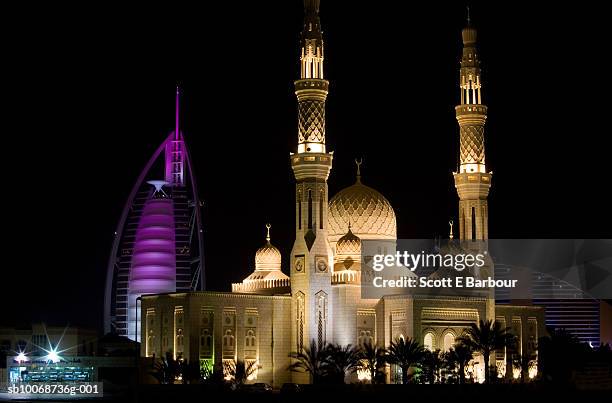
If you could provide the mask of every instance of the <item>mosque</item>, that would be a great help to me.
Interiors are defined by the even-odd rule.
[[[289,156],[295,179],[295,201],[286,201],[295,205],[295,240],[290,255],[289,276],[282,271],[280,250],[274,246],[269,225],[264,245],[255,253],[255,270],[240,283],[232,284],[232,292],[199,291],[195,288],[156,288],[156,293],[138,297],[140,317],[136,337],[141,340],[141,355],[147,357],[160,357],[170,352],[177,358],[200,363],[201,367],[220,368],[227,362],[255,362],[257,370],[249,377],[252,382],[265,382],[279,388],[285,382],[308,383],[309,375],[288,371],[291,352],[300,351],[314,341],[319,344],[361,345],[371,343],[383,346],[400,337],[416,339],[428,349],[448,350],[467,326],[481,319],[494,319],[509,327],[518,338],[521,352],[535,352],[535,343],[544,331],[543,309],[533,306],[497,305],[489,292],[477,292],[454,296],[384,295],[379,298],[364,298],[361,290],[362,243],[375,240],[386,252],[394,253],[397,239],[397,222],[393,207],[383,195],[365,183],[358,174],[355,183],[329,198],[327,183],[333,163],[333,153],[326,148],[326,101],[329,85],[324,73],[324,45],[319,16],[319,0],[304,0],[304,26],[301,36],[300,77],[294,83],[298,106],[298,134],[295,152]],[[482,82],[476,45],[477,33],[469,21],[462,31],[463,49],[459,78],[460,102],[454,109],[459,126],[460,162],[458,171],[453,174],[459,199],[458,240],[488,240],[488,198],[492,177],[485,164],[485,124],[487,109],[481,97]],[[496,355],[494,362],[501,376],[512,376],[512,371],[506,371],[507,356],[502,352]],[[387,370],[387,383],[401,382],[401,372],[390,365]],[[476,360],[471,369],[476,380],[484,378],[482,365]],[[367,374],[352,374],[352,381],[368,381]],[[145,293],[140,288],[132,293],[127,285],[125,294]],[[441,277],[442,273],[434,272],[432,278]],[[129,306],[137,307],[135,298]]]

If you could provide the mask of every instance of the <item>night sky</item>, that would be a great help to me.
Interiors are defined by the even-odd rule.
[[[105,273],[115,227],[129,191],[144,164],[174,125],[174,88],[178,81],[183,88],[182,127],[194,161],[204,212],[208,289],[229,291],[231,282],[240,281],[254,268],[254,252],[264,242],[266,221],[272,224],[272,242],[282,250],[286,271],[294,230],[294,186],[288,156],[297,146],[297,118],[293,82],[298,76],[298,39],[302,24],[302,1],[280,1],[206,2],[204,6],[161,8],[149,2],[137,8],[56,8],[33,8],[3,13],[2,87],[5,238],[0,325],[27,324],[33,320],[101,327]],[[610,149],[606,144],[611,133],[604,122],[609,114],[609,25],[606,13],[595,5],[523,2],[472,2],[472,21],[478,30],[484,82],[483,97],[490,110],[486,128],[487,165],[494,173],[490,199],[490,237],[558,238],[611,237],[609,189]],[[336,153],[329,183],[330,195],[354,182],[356,157],[363,157],[363,182],[384,194],[396,209],[399,238],[427,238],[448,233],[448,219],[457,215],[457,198],[451,174],[457,165],[459,132],[454,113],[461,46],[460,31],[465,22],[465,4],[442,2],[352,1],[322,0],[321,10],[326,49],[326,77],[331,83],[327,106],[327,146]]]

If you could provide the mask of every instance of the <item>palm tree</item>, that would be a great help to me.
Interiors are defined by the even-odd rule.
[[[485,384],[490,382],[489,358],[491,354],[498,350],[512,345],[513,338],[508,332],[509,328],[503,328],[499,322],[490,320],[480,320],[478,324],[473,324],[468,328],[460,339],[462,343],[472,348],[474,352],[477,352],[483,355],[485,370]]]
[[[384,373],[384,368],[387,361],[387,350],[369,342],[362,345],[359,354],[360,361],[359,362],[360,369],[368,371],[370,375],[370,382],[373,384],[378,382]]]
[[[358,350],[350,345],[342,346],[335,344],[329,344],[326,348],[326,355],[323,367],[326,375],[330,377],[330,379],[336,383],[343,383],[347,374],[356,372],[359,368],[359,357]]]
[[[310,376],[311,383],[319,383],[325,374],[325,365],[328,360],[329,351],[327,346],[320,347],[317,342],[313,339],[310,344],[310,347],[305,347],[302,351],[289,353],[289,356],[295,361],[290,364],[289,370],[296,372],[307,372]]]
[[[450,349],[446,354],[446,358],[450,365],[457,369],[459,376],[459,383],[464,385],[465,381],[465,369],[468,364],[473,358],[473,349],[469,346],[462,342],[462,340],[458,340],[455,344],[455,347]]]
[[[398,338],[390,344],[387,357],[389,363],[394,364],[400,367],[402,374],[402,384],[408,384],[408,372],[410,368],[421,361],[424,351],[423,347],[417,342],[411,339],[406,340],[402,337]]]
[[[439,349],[434,350],[436,351],[425,350],[423,355],[422,364],[424,372],[424,382],[432,384],[436,383],[436,381],[439,381],[440,375],[440,371],[443,365],[443,355]]]
[[[164,358],[155,361],[151,374],[157,379],[159,383],[164,384],[173,384],[175,381],[178,374],[179,376],[179,361],[175,360],[171,351],[167,351]]]
[[[544,380],[562,384],[570,380],[573,371],[580,369],[588,358],[591,349],[588,344],[580,342],[574,335],[563,329],[550,329],[550,336],[540,338],[538,344],[538,369],[541,373]]]
[[[178,373],[182,380],[184,384],[194,383],[200,380],[202,376],[202,372],[199,363],[195,362],[190,362],[185,360],[178,363]]]
[[[246,362],[242,360],[239,360],[235,362],[233,360],[224,362],[224,371],[225,375],[231,377],[234,385],[239,386],[245,384],[249,377],[253,375],[257,369],[257,364],[254,360]]]

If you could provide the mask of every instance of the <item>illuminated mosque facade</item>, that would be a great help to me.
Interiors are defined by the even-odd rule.
[[[358,345],[369,343],[387,346],[398,337],[415,339],[429,349],[448,350],[467,327],[481,319],[496,319],[518,336],[520,353],[535,352],[535,343],[544,331],[543,310],[532,306],[497,305],[489,292],[474,291],[471,295],[451,296],[391,295],[370,299],[363,298],[361,288],[362,242],[375,240],[389,253],[394,253],[397,239],[395,210],[384,196],[364,183],[359,174],[355,183],[329,199],[327,182],[332,168],[333,153],[326,148],[325,106],[329,85],[324,73],[324,45],[319,16],[319,0],[304,0],[305,20],[301,35],[300,78],[294,82],[298,105],[298,133],[295,153],[291,153],[290,162],[295,178],[295,201],[286,201],[295,205],[295,240],[290,255],[289,276],[282,271],[280,250],[274,246],[269,227],[265,244],[256,252],[254,271],[240,283],[232,284],[232,292],[202,291],[201,232],[197,194],[186,148],[178,126],[152,159],[166,154],[166,180],[146,182],[144,172],[132,193],[130,205],[122,220],[132,220],[125,233],[117,234],[109,271],[112,275],[107,288],[108,321],[126,335],[141,340],[141,356],[161,357],[170,352],[175,356],[211,368],[223,368],[224,364],[238,361],[255,362],[257,369],[249,379],[254,382],[265,382],[277,387],[286,382],[308,383],[309,375],[289,371],[290,353],[300,351],[313,341],[319,345],[330,343]],[[484,127],[487,111],[481,96],[482,85],[476,42],[476,30],[469,25],[462,30],[463,48],[459,80],[460,104],[455,108],[460,130],[460,166],[454,177],[459,199],[459,240],[488,240],[488,197],[492,175],[486,168]],[[512,376],[512,371],[506,371],[507,355],[502,352],[494,360],[501,376]],[[399,382],[399,372],[391,365],[387,370],[387,382]],[[481,364],[472,366],[474,378],[482,379],[484,373]],[[352,374],[350,379],[367,381],[367,374]]]

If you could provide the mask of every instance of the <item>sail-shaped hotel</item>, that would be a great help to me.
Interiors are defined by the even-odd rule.
[[[138,314],[141,295],[170,292],[195,291],[204,289],[203,262],[203,245],[200,208],[196,182],[188,152],[180,126],[180,92],[177,86],[176,99],[175,128],[159,146],[140,174],[129,195],[122,212],[115,234],[107,271],[104,313],[105,333],[112,331],[135,340],[139,338]]]

